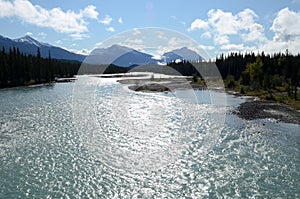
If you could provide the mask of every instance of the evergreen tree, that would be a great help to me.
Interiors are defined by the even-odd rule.
[[[3,46],[0,55],[0,88],[8,87],[25,85],[39,83],[45,83],[53,81],[55,77],[71,77],[76,75],[81,63],[74,62],[70,62],[66,61],[64,62],[52,59],[49,51],[49,55],[48,58],[42,58],[41,54],[39,49],[37,49],[37,56],[25,55],[20,52],[18,48],[10,48],[7,53]]]

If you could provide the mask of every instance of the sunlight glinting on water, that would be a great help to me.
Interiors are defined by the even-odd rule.
[[[92,111],[96,115],[86,115],[81,119],[77,120],[76,123],[79,127],[84,145],[94,154],[110,167],[127,170],[131,172],[143,172],[161,169],[171,163],[174,163],[197,134],[199,141],[205,137],[205,131],[198,135],[199,126],[206,123],[207,114],[205,106],[197,103],[197,97],[193,91],[189,91],[181,92],[185,98],[180,98],[180,92],[173,94],[138,93],[128,90],[125,85],[111,86],[113,85],[100,84],[98,88],[94,91],[86,89],[77,97],[80,97],[80,103],[74,105],[80,110],[91,113]],[[80,127],[92,129],[90,131],[83,131]],[[81,117],[85,114],[78,112]],[[83,122],[88,120],[88,124]],[[199,111],[204,114],[198,114]],[[195,98],[193,101],[191,96]],[[199,135],[203,135],[201,139]]]
[[[183,198],[187,197],[202,198],[221,198],[225,195],[234,198],[269,197],[276,198],[284,196],[288,198],[298,198],[300,180],[299,163],[299,125],[287,124],[270,120],[245,121],[232,114],[231,110],[244,100],[227,95],[228,103],[227,107],[219,107],[209,103],[207,91],[195,91],[198,99],[197,112],[190,111],[196,104],[182,105],[182,100],[171,93],[138,93],[130,92],[129,98],[120,102],[113,100],[118,91],[127,95],[129,91],[118,84],[99,84],[98,78],[88,78],[89,84],[81,84],[76,85],[84,95],[77,96],[71,92],[74,83],[58,84],[52,87],[11,89],[3,90],[0,94],[0,106],[2,111],[0,115],[0,198],[7,198],[69,198]],[[216,122],[217,115],[226,113],[226,119],[215,145],[207,153],[203,153],[205,135],[221,126]],[[156,164],[154,158],[165,161],[164,164]],[[186,132],[194,136],[185,138]],[[114,111],[110,108],[119,105]],[[163,125],[155,128],[154,124]],[[164,107],[162,112],[154,115]],[[125,128],[130,121],[132,125]],[[152,117],[160,117],[159,121]]]

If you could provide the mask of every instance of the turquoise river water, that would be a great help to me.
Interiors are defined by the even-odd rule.
[[[248,121],[239,118],[231,112],[245,100],[221,92],[203,90],[193,91],[179,90],[174,93],[141,93],[128,90],[126,85],[121,85],[110,79],[100,80],[95,77],[85,77],[76,82],[55,84],[51,86],[23,87],[0,90],[0,198],[227,198],[300,198],[300,126],[295,124],[287,124],[268,119]],[[211,103],[221,98],[222,103]]]

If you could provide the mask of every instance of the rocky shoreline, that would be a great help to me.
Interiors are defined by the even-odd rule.
[[[152,79],[154,80],[148,79],[124,79],[116,81],[122,84],[133,84],[128,86],[128,88],[134,91],[149,92],[172,92],[176,90],[177,89],[207,89],[206,85],[196,84],[198,83],[192,83],[191,81],[184,78],[165,78],[161,79]]]
[[[256,101],[248,101],[241,104],[240,103],[239,107],[233,112],[241,118],[248,120],[260,119],[271,118],[281,122],[299,124],[300,126],[300,112],[292,108],[287,105],[270,101],[258,100],[254,100]]]
[[[161,84],[154,83],[150,83],[148,84],[138,85],[134,85],[127,87],[130,89],[134,91],[151,92],[167,92],[172,90],[168,87]]]
[[[201,85],[197,84],[181,83],[183,82],[178,83],[174,82],[170,83],[158,83],[152,82],[154,83],[138,84],[129,86],[128,88],[134,91],[151,92],[172,92],[177,89],[206,89],[206,86]]]

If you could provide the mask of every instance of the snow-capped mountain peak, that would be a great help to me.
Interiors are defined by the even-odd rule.
[[[41,49],[40,50],[41,56],[45,58],[49,56],[49,52],[51,56],[51,57],[56,59],[73,60],[79,61],[82,62],[85,58],[86,56],[78,54],[76,54],[62,48],[51,45],[46,43],[40,42],[33,38],[27,35],[23,37],[16,39],[12,39],[4,37],[0,35],[0,49],[4,48],[9,53],[9,49],[16,48],[17,48],[23,53],[29,55],[29,54],[34,55],[38,54],[37,53],[37,48]]]
[[[13,41],[27,43],[31,45],[34,45],[38,47],[44,46],[51,47],[51,45],[49,44],[40,42],[31,37],[27,35],[18,39],[16,39]]]
[[[180,48],[163,54],[156,57],[154,57],[151,53],[149,54],[134,49],[129,47],[116,44],[109,46],[105,48],[99,48],[95,49],[88,55],[83,55],[74,53],[67,50],[59,47],[53,46],[49,44],[41,42],[27,35],[18,39],[11,39],[4,37],[0,35],[0,48],[4,47],[3,48],[7,51],[12,48],[18,48],[22,53],[27,54],[36,55],[37,51],[37,48],[39,48],[42,57],[48,57],[50,53],[52,58],[59,59],[70,60],[83,61],[90,64],[112,64],[123,67],[142,65],[155,64],[164,65],[177,60],[198,61],[204,60],[201,56],[194,51],[186,47]]]

